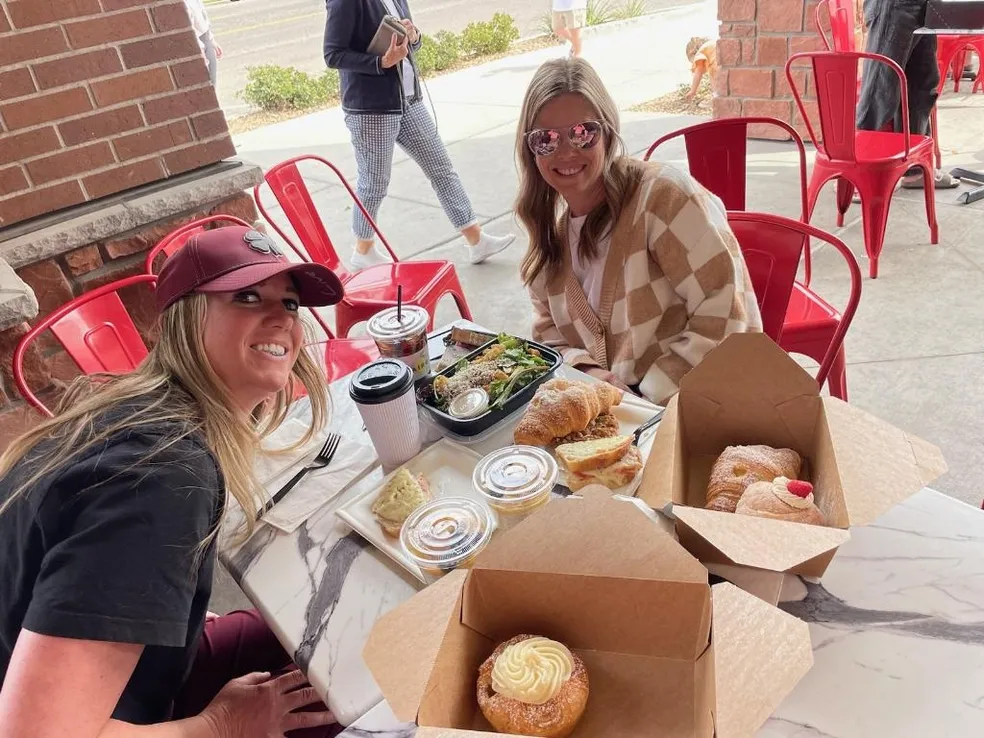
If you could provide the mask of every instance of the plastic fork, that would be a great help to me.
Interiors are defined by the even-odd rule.
[[[335,433],[330,433],[318,454],[287,483],[281,489],[276,492],[257,515],[257,521],[278,503],[311,471],[324,468],[331,462],[340,444],[341,436]]]

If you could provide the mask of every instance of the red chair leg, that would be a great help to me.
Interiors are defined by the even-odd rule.
[[[812,221],[812,217],[821,191],[825,182],[822,174],[818,171],[815,165],[808,185],[807,202],[807,222]]]
[[[827,381],[830,395],[846,402],[848,401],[846,369],[846,362],[844,349],[842,345],[831,366]]]
[[[937,170],[942,168],[942,160],[939,139],[939,132],[937,116],[937,107],[935,104],[931,111],[931,134],[933,139],[936,166]]]
[[[877,278],[878,268],[878,260],[883,247],[894,182],[874,182],[870,183],[871,191],[861,191],[862,203],[863,229],[866,253],[869,260],[869,276],[873,279]],[[877,186],[886,184],[889,186]]]
[[[855,189],[854,185],[844,178],[838,178],[836,182],[837,191],[836,200],[838,213],[837,218],[837,223],[838,227],[843,227],[844,223],[844,216],[849,209],[851,204]]]
[[[959,94],[960,83],[962,79],[966,61],[966,49],[961,49],[955,53],[951,61],[950,68],[954,81],[954,92]]]
[[[935,206],[935,173],[932,169],[931,162],[929,162],[930,166],[924,170],[924,192],[927,221],[930,228],[930,242],[935,245],[939,243],[939,238],[938,225]]]
[[[335,334],[337,338],[347,338],[352,327],[359,322],[358,318],[354,311],[343,301],[335,305]]]

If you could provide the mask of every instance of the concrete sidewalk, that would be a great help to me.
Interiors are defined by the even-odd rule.
[[[878,280],[863,279],[861,306],[847,339],[848,379],[852,402],[943,447],[951,471],[935,484],[938,489],[977,506],[984,495],[984,381],[984,240],[980,235],[984,204],[955,205],[956,191],[937,192],[941,244],[930,246],[921,191],[901,191],[894,200]],[[514,162],[516,124],[522,97],[533,71],[545,60],[562,52],[559,47],[512,57],[435,79],[428,84],[442,134],[481,220],[497,233],[511,230],[520,235],[515,246],[482,266],[468,266],[462,242],[445,218],[420,169],[398,152],[389,195],[379,221],[401,257],[447,258],[456,264],[477,321],[497,329],[526,334],[530,327],[529,302],[516,274],[527,243],[511,215],[517,180]],[[715,3],[703,3],[660,13],[588,37],[584,54],[596,67],[623,110],[674,89],[689,78],[684,46],[690,35],[716,35]],[[355,167],[340,110],[330,110],[235,137],[242,156],[266,167],[296,154],[318,153],[337,163],[354,183]],[[797,217],[799,208],[795,153],[789,144],[752,143],[749,160],[749,208]],[[939,107],[945,165],[984,169],[984,95],[946,93]],[[346,195],[322,173],[312,174],[315,199],[343,258],[349,254],[351,207]],[[658,136],[694,121],[687,117],[624,113],[623,133],[629,153],[638,155]],[[839,235],[854,251],[867,275],[859,208],[853,206],[844,229],[835,229],[832,184],[822,198],[812,223]],[[821,249],[815,255],[814,288],[837,306],[847,295],[846,270],[836,253]],[[682,146],[668,147],[659,158],[683,164]],[[446,304],[439,310],[439,321],[451,320],[456,313]]]

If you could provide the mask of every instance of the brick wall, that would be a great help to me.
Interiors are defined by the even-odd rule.
[[[0,227],[158,180],[230,157],[236,154],[182,0],[0,0]]]
[[[721,22],[717,53],[720,69],[717,82],[717,96],[713,101],[714,118],[767,116],[777,118],[793,125],[805,139],[807,132],[793,98],[784,70],[787,59],[795,53],[824,49],[815,24],[816,1],[811,0],[718,0],[718,17]],[[803,99],[811,120],[816,125],[815,89],[807,67],[793,70],[794,81]],[[750,131],[751,135],[766,138],[787,138],[773,126]],[[861,17],[861,0],[857,0],[857,18],[860,29]]]
[[[38,300],[39,319],[84,292],[112,281],[144,272],[146,252],[164,236],[180,224],[210,214],[233,215],[252,223],[258,216],[251,194],[242,193],[206,208],[187,213],[75,249],[59,256],[19,268],[16,273],[33,289]],[[29,386],[49,408],[54,408],[62,391],[80,372],[52,335],[45,333],[33,343],[25,358],[25,376]],[[38,421],[39,417],[21,399],[13,381],[12,360],[16,345],[29,328],[28,323],[0,332],[0,450],[5,448],[10,439]],[[152,339],[152,328],[157,317],[152,291],[144,285],[136,285],[119,293],[136,325],[148,343]]]

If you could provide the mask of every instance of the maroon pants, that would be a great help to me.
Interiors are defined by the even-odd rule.
[[[252,672],[269,672],[274,675],[295,668],[289,656],[259,614],[254,610],[233,612],[207,622],[191,671],[174,705],[174,718],[179,719],[199,714],[211,701],[228,681]],[[291,738],[330,738],[341,732],[342,726],[333,725],[324,727],[288,732]],[[308,708],[317,711],[327,709],[319,703]]]

